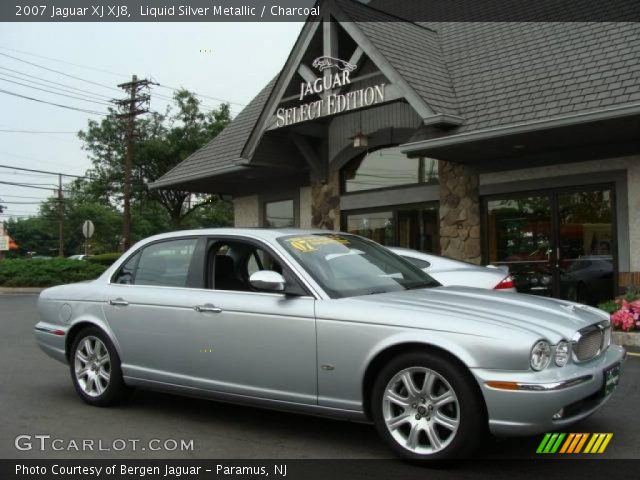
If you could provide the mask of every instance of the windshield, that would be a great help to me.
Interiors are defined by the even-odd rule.
[[[313,234],[299,236],[295,235],[279,238],[279,243],[292,255],[332,298],[339,298],[439,286],[440,284],[419,268],[383,247],[369,240],[357,236],[338,234]]]

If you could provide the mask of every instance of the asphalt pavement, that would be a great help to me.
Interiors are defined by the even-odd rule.
[[[153,392],[136,391],[127,404],[110,408],[95,408],[84,404],[74,392],[67,367],[49,358],[37,348],[32,331],[37,320],[36,295],[0,295],[0,402],[3,412],[0,424],[0,458],[26,459],[45,458],[66,459],[93,458],[189,459],[208,458],[231,459],[360,459],[391,458],[390,453],[378,438],[372,426],[238,406]],[[640,356],[631,356],[626,363],[618,391],[605,407],[591,417],[571,427],[570,432],[612,432],[614,436],[605,453],[597,458],[640,458]],[[543,436],[488,441],[478,455],[482,458],[536,458],[535,450]],[[94,450],[83,448],[82,440],[92,440]]]

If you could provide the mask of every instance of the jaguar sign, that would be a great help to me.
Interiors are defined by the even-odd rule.
[[[321,76],[312,81],[303,82],[300,87],[299,101],[303,101],[309,95],[318,95],[320,99],[289,108],[280,107],[276,111],[276,128],[287,126],[298,123],[373,105],[384,102],[385,96],[385,83],[374,85],[340,94],[339,90],[351,84],[350,74],[358,68],[347,61],[327,56],[316,58],[311,65],[320,72]]]

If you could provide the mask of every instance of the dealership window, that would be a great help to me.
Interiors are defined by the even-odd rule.
[[[268,227],[278,228],[295,227],[295,207],[293,199],[288,199],[284,200],[267,202],[264,203],[264,225]]]
[[[350,161],[342,170],[343,191],[346,193],[426,183],[427,184],[434,184],[438,182],[438,168],[436,160],[425,158],[409,158],[401,152],[401,147],[395,147],[385,148],[366,153]]]
[[[348,232],[369,238],[383,245],[409,248],[426,252],[439,253],[439,207],[435,204],[423,204],[419,205],[406,205],[383,209],[373,209],[365,211],[345,212],[342,217],[342,229]]]

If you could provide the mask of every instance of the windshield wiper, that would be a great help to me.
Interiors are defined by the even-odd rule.
[[[430,288],[434,286],[434,283],[429,281],[425,281],[421,282],[418,282],[413,284],[407,285],[405,285],[405,290],[409,290],[425,288]]]

